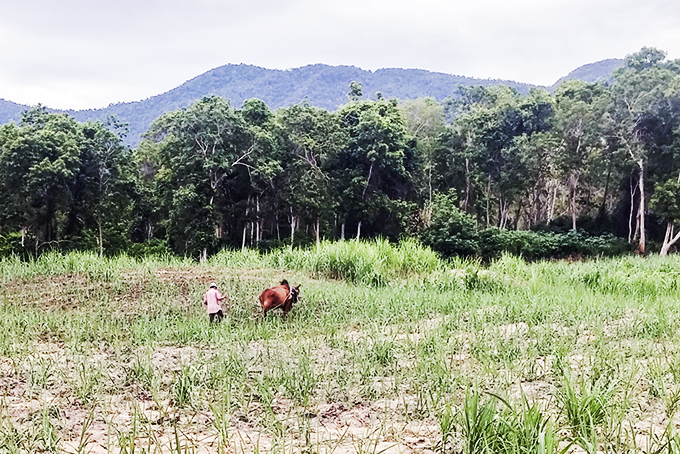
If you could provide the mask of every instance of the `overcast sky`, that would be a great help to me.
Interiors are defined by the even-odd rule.
[[[275,69],[295,68],[310,64],[351,65],[372,71],[381,68],[415,68],[479,78],[506,79],[548,86],[578,66],[609,58],[622,58],[648,45],[668,52],[668,58],[680,58],[680,0],[383,0],[117,0],[0,0],[0,98],[23,104],[76,109],[104,107],[111,103],[140,100],[169,90],[198,75],[221,65],[244,63]]]

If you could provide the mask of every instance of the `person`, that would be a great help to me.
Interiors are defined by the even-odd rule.
[[[204,304],[210,319],[211,324],[216,319],[219,323],[224,315],[221,307],[219,302],[227,298],[226,295],[222,296],[218,290],[216,283],[211,283],[208,291],[204,295]]]

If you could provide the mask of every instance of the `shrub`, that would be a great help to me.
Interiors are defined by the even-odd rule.
[[[129,245],[127,252],[129,256],[137,258],[149,256],[164,256],[172,254],[165,240],[153,239],[149,241],[141,243],[133,243]]]
[[[18,232],[14,233],[10,233],[5,235],[0,235],[0,257],[9,257],[13,255],[19,255],[23,252],[23,248],[21,245],[21,234]]]
[[[432,220],[429,226],[423,230],[420,236],[421,241],[445,257],[460,256],[474,256],[478,254],[480,249],[480,240],[474,220],[471,216],[458,209],[456,205],[456,194],[451,190],[448,194],[440,194],[436,196],[432,208]]]
[[[624,240],[609,233],[597,236],[590,236],[582,232],[557,233],[548,231],[507,231],[493,228],[480,231],[480,252],[485,261],[499,257],[504,253],[508,253],[532,260],[551,258],[563,258],[573,256],[611,256],[624,254],[631,251],[630,245]]]

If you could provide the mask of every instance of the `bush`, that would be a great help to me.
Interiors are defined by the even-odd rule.
[[[447,194],[438,194],[433,202],[432,211],[432,220],[430,224],[420,235],[421,242],[445,257],[460,256],[477,256],[480,251],[480,239],[474,219],[469,215],[458,209],[456,205],[456,194],[452,190]]]
[[[432,221],[420,234],[420,238],[423,243],[445,257],[461,256],[466,257],[477,256],[487,261],[497,258],[506,253],[532,260],[551,258],[561,258],[573,256],[610,256],[628,253],[632,249],[626,241],[610,233],[606,233],[595,236],[582,231],[541,230],[537,231],[515,231],[492,228],[477,230],[474,218],[456,208],[456,194],[452,191],[447,194],[441,194],[436,197],[432,207]]]
[[[21,245],[21,232],[15,232],[13,233],[9,233],[4,235],[0,235],[0,257],[21,256],[26,256],[30,255],[27,248]]]
[[[508,231],[492,228],[480,231],[480,250],[482,257],[486,260],[500,257],[504,252],[520,256],[529,260],[552,258],[562,258],[574,256],[611,256],[624,254],[630,252],[631,248],[626,241],[609,233],[597,236],[590,236],[580,231],[570,231],[566,233],[558,233],[547,231]]]
[[[127,253],[129,256],[137,258],[149,256],[160,256],[173,255],[169,248],[166,241],[157,239],[153,239],[143,243],[133,243],[128,246]]]

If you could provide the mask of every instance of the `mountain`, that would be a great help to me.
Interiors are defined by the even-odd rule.
[[[366,98],[373,99],[378,91],[388,98],[407,99],[428,96],[441,100],[454,94],[458,85],[494,85],[503,84],[512,86],[522,93],[528,92],[532,85],[500,80],[483,80],[413,69],[384,69],[373,72],[350,66],[332,66],[317,64],[289,70],[274,70],[248,65],[225,65],[209,71],[163,94],[138,102],[114,104],[102,109],[67,112],[79,120],[93,119],[104,120],[110,115],[115,115],[117,119],[130,124],[129,145],[136,145],[151,123],[163,113],[188,106],[203,96],[217,95],[229,100],[233,106],[240,108],[245,100],[252,98],[260,98],[273,110],[306,100],[312,105],[333,111],[346,102],[350,81],[360,81]]]
[[[319,64],[287,70],[272,70],[250,65],[234,65],[230,64],[210,70],[165,93],[135,102],[112,104],[103,109],[76,110],[63,111],[80,121],[91,119],[104,121],[113,114],[118,120],[129,124],[129,132],[126,143],[134,147],[140,142],[141,136],[155,119],[166,112],[186,107],[204,96],[217,95],[229,100],[233,106],[240,108],[245,100],[252,98],[260,98],[273,110],[306,100],[312,105],[333,111],[346,102],[350,81],[361,82],[365,98],[374,99],[379,91],[386,98],[410,99],[428,96],[440,101],[447,97],[454,96],[458,86],[482,85],[487,86],[504,84],[513,87],[521,93],[527,93],[534,85],[505,80],[477,79],[417,69],[383,69],[368,71],[352,66],[331,66]],[[575,70],[566,77],[610,77],[609,64],[602,65],[598,62]],[[0,99],[0,124],[11,120],[18,121],[20,112],[30,107]],[[581,68],[592,67],[577,74]]]
[[[572,71],[568,74],[557,81],[550,89],[552,91],[560,84],[565,81],[575,79],[587,82],[595,82],[600,81],[609,83],[613,82],[612,76],[613,72],[624,64],[624,59],[607,59],[600,61],[584,65]]]
[[[11,120],[18,121],[20,117],[20,113],[30,107],[2,99],[0,99],[0,125],[8,122]]]

